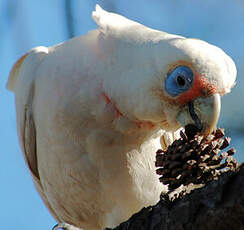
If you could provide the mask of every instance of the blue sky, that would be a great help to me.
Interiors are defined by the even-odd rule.
[[[16,131],[14,100],[13,94],[5,90],[8,73],[17,58],[33,47],[42,45],[49,46],[59,43],[67,39],[67,32],[65,26],[64,7],[63,0],[0,0],[0,104],[1,108],[0,117],[1,130],[0,135],[0,143],[1,149],[0,160],[2,164],[0,168],[0,179],[1,183],[0,198],[0,216],[1,228],[11,230],[19,229],[30,230],[39,230],[50,229],[56,222],[48,212],[34,188],[29,174],[24,162],[18,143]],[[244,2],[240,0],[197,0],[180,0],[176,1],[168,0],[132,0],[107,0],[101,1],[89,0],[75,0],[74,5],[74,19],[76,35],[84,34],[89,30],[97,28],[90,16],[96,2],[105,7],[109,7],[109,3],[114,3],[116,10],[131,19],[136,20],[153,28],[190,37],[195,37],[205,40],[223,48],[234,60],[237,64],[240,76],[244,72],[243,66],[244,54],[243,50],[244,38]],[[227,127],[231,134],[233,130],[243,130],[243,108],[243,104],[241,100],[244,96],[243,80],[239,77],[234,92],[223,99],[223,111],[221,117],[221,127]],[[243,149],[242,137],[239,133],[234,140],[235,146]],[[239,159],[243,159],[243,156],[239,155]]]

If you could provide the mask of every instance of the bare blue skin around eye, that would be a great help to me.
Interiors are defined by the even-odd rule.
[[[192,71],[189,67],[185,66],[177,66],[173,71],[169,73],[165,81],[165,89],[168,94],[173,97],[175,97],[188,90],[192,87],[194,79],[194,75]],[[177,80],[177,79],[180,75],[181,79],[186,83],[184,85],[180,85]]]

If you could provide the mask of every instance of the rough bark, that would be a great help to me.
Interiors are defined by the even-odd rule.
[[[176,192],[180,197],[176,198],[171,201],[171,199],[165,199],[165,197],[154,206],[144,208],[139,212],[135,214],[127,221],[121,224],[113,230],[240,230],[244,229],[244,163],[237,170],[225,172],[216,180],[209,182],[206,186],[199,188],[187,188],[192,191],[183,195],[179,195],[180,191]],[[112,229],[107,228],[106,230],[112,230]]]

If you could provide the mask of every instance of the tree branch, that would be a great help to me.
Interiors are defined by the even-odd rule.
[[[75,33],[74,25],[73,22],[72,5],[73,1],[71,0],[64,0],[65,6],[64,5],[66,20],[66,25],[68,36],[68,38],[70,38],[74,37]]]
[[[224,173],[216,180],[212,181],[205,186],[201,188],[192,187],[188,186],[188,190],[184,196],[180,191],[176,192],[180,198],[176,198],[172,201],[165,196],[154,206],[144,208],[139,212],[135,214],[127,221],[121,224],[113,230],[172,230],[231,230],[240,230],[244,229],[244,164],[241,164],[236,171],[229,171]],[[112,230],[107,228],[106,230]]]

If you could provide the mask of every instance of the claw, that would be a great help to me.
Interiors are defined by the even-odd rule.
[[[178,131],[172,132],[165,132],[160,138],[161,148],[164,150],[166,150],[168,147],[170,145],[177,139],[180,137],[180,131],[181,129],[176,130]]]
[[[59,223],[61,224],[57,224],[51,229],[54,230],[82,230],[82,229],[75,227],[72,225],[65,223]]]

